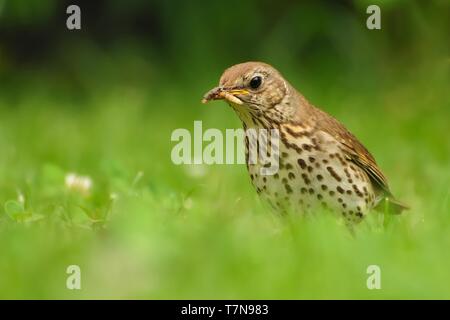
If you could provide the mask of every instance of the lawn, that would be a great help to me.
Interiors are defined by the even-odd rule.
[[[332,217],[319,213],[311,219],[275,216],[256,196],[243,165],[177,166],[171,162],[171,132],[177,128],[193,129],[193,120],[203,120],[203,127],[236,128],[241,125],[231,110],[221,103],[205,106],[200,104],[200,97],[217,79],[204,79],[204,83],[186,90],[182,85],[154,91],[145,85],[128,85],[120,80],[93,79],[104,85],[67,98],[62,96],[58,81],[30,76],[27,82],[14,86],[21,89],[3,96],[0,108],[0,203],[0,239],[2,255],[0,262],[0,298],[243,298],[450,298],[450,268],[449,165],[448,120],[450,116],[447,74],[441,65],[429,64],[426,78],[420,69],[400,81],[401,72],[385,75],[382,85],[369,81],[350,91],[351,82],[336,84],[325,92],[318,81],[305,86],[305,95],[344,122],[372,151],[389,178],[393,192],[413,208],[400,216],[388,217],[373,212],[371,219],[360,225],[354,238]],[[67,268],[70,264],[81,267],[81,290],[66,289]],[[368,265],[378,265],[381,270],[381,290],[369,290],[366,285]],[[88,177],[93,185],[88,192],[66,183],[70,173]],[[307,83],[307,79],[292,79],[293,84]]]
[[[241,10],[225,11],[222,4],[153,4],[137,1],[125,8],[116,1],[83,7],[83,31],[65,31],[51,25],[61,20],[47,18],[60,12],[55,1],[47,1],[48,8],[34,15],[25,2],[16,4],[17,16],[10,15],[0,33],[6,34],[0,49],[0,298],[51,299],[370,299],[450,299],[450,97],[449,92],[450,76],[447,7],[442,0],[438,11],[432,6],[398,0],[382,5],[383,30],[366,30],[365,1],[354,1],[349,6],[321,1],[285,6],[284,11],[268,2],[254,10],[255,1],[233,5]],[[201,105],[202,95],[216,84],[225,67],[248,60],[262,60],[275,66],[309,100],[344,123],[375,156],[397,198],[412,208],[397,217],[374,212],[357,227],[354,237],[337,219],[321,211],[307,219],[295,214],[280,218],[258,199],[244,165],[175,165],[171,160],[171,133],[178,128],[193,130],[194,121],[201,120],[204,127],[222,130],[241,127],[238,117],[222,101]],[[69,265],[81,268],[81,290],[67,288]],[[379,266],[381,289],[368,289],[368,267]],[[22,34],[44,41],[22,41]],[[102,17],[89,16],[102,9]],[[234,21],[247,21],[246,29]]]

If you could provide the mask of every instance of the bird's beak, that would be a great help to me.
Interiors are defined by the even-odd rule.
[[[202,100],[202,103],[206,103],[212,100],[219,100],[224,99],[230,102],[235,104],[242,105],[243,101],[237,97],[235,96],[240,95],[245,95],[249,93],[247,90],[243,89],[228,89],[220,86],[211,90],[205,94]]]

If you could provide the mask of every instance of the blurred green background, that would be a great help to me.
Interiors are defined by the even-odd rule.
[[[286,1],[124,1],[0,0],[0,298],[84,298],[193,299],[248,298],[295,299],[450,298],[450,167],[449,121],[450,117],[450,1],[436,1]],[[274,65],[308,99],[343,122],[369,148],[388,177],[394,194],[413,208],[388,222],[376,213],[360,226],[355,239],[334,218],[322,215],[306,220],[296,217],[278,218],[258,200],[243,165],[175,166],[170,159],[172,131],[177,128],[193,128],[193,120],[203,120],[203,128],[240,128],[238,117],[222,102],[204,106],[199,99],[216,84],[225,67],[249,60],[260,60]],[[82,29],[74,32],[66,29],[66,7],[73,3],[81,7]],[[382,30],[366,29],[366,7],[375,3],[381,7]],[[81,266],[81,290],[66,289],[66,268],[73,264]],[[366,269],[371,264],[380,265],[382,290],[368,290]],[[93,185],[88,193],[66,185],[69,173],[88,177]]]

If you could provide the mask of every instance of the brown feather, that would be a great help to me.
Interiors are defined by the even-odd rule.
[[[339,141],[345,154],[347,155],[348,159],[363,169],[380,188],[386,192],[390,193],[387,180],[386,178],[379,168],[373,156],[355,136],[346,129],[346,127],[334,118],[317,108],[311,107],[316,118],[315,122],[317,129],[325,132],[331,135]]]

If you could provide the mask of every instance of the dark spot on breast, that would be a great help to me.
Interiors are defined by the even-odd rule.
[[[321,184],[321,189],[324,191],[326,191],[328,187],[327,186],[323,184],[322,186]]]
[[[307,185],[310,184],[310,180],[306,174],[305,173],[301,173],[303,174],[301,175],[306,185],[307,183]]]
[[[289,172],[288,177],[288,178],[292,180],[293,179],[295,178],[295,174],[293,172]]]
[[[287,163],[285,167],[287,170],[290,170],[294,167],[289,163]]]
[[[308,192],[309,190],[309,194],[314,194],[314,189],[313,188],[309,188]]]
[[[313,163],[315,162],[315,158],[311,156],[310,155],[309,160],[312,164]]]
[[[352,186],[354,190],[358,197],[363,197],[363,193],[359,190],[356,184],[353,184]]]
[[[311,151],[312,146],[308,144],[302,144],[302,148],[307,151]]]
[[[265,164],[262,166],[265,168],[270,168],[272,166],[271,162],[269,162]],[[282,167],[282,163],[280,163],[280,169]]]
[[[320,194],[317,194],[317,196],[318,200],[322,200],[323,198],[324,197]]]
[[[338,159],[343,167],[344,166],[347,164],[345,162],[339,153],[337,153],[335,154]]]
[[[299,160],[297,161],[301,168],[304,169],[306,168],[306,163],[303,159],[299,158],[301,159],[297,159]]]
[[[342,198],[338,198],[338,202],[341,203],[343,202]]]
[[[307,168],[308,172],[312,173],[311,172],[313,171],[313,167],[312,166],[308,166]]]
[[[283,184],[287,184],[288,182],[287,178],[282,178],[282,182]]]
[[[283,158],[287,158],[288,157],[288,153],[284,152],[281,153],[283,154],[281,154]]]
[[[318,181],[322,181],[323,180],[323,176],[319,174],[317,176]]]
[[[296,144],[295,143],[291,143],[288,141],[287,141],[285,136],[281,135],[281,139],[284,145],[289,149],[293,149],[299,154],[303,153],[302,152],[302,149]]]
[[[322,161],[325,165],[326,163],[327,165],[328,161],[327,159],[323,159]]]
[[[292,189],[289,184],[286,184],[284,185],[287,193],[290,194],[293,192]]]
[[[266,183],[267,179],[264,175],[263,180],[264,183],[265,181]]]
[[[304,187],[301,188],[301,193],[304,194],[307,192],[307,189]]]
[[[344,189],[342,187],[338,186],[337,186],[336,190],[340,193],[343,194],[344,193]]]
[[[340,177],[334,170],[331,166],[327,166],[326,168],[332,177],[339,182],[341,182],[341,178]]]
[[[330,196],[334,196],[335,194],[336,193],[332,190],[330,190],[329,193]]]
[[[348,168],[344,168],[344,172],[348,179],[349,177],[350,179],[350,174],[347,169]]]
[[[274,178],[277,179],[279,178],[279,174],[277,172],[275,175],[274,173]]]

